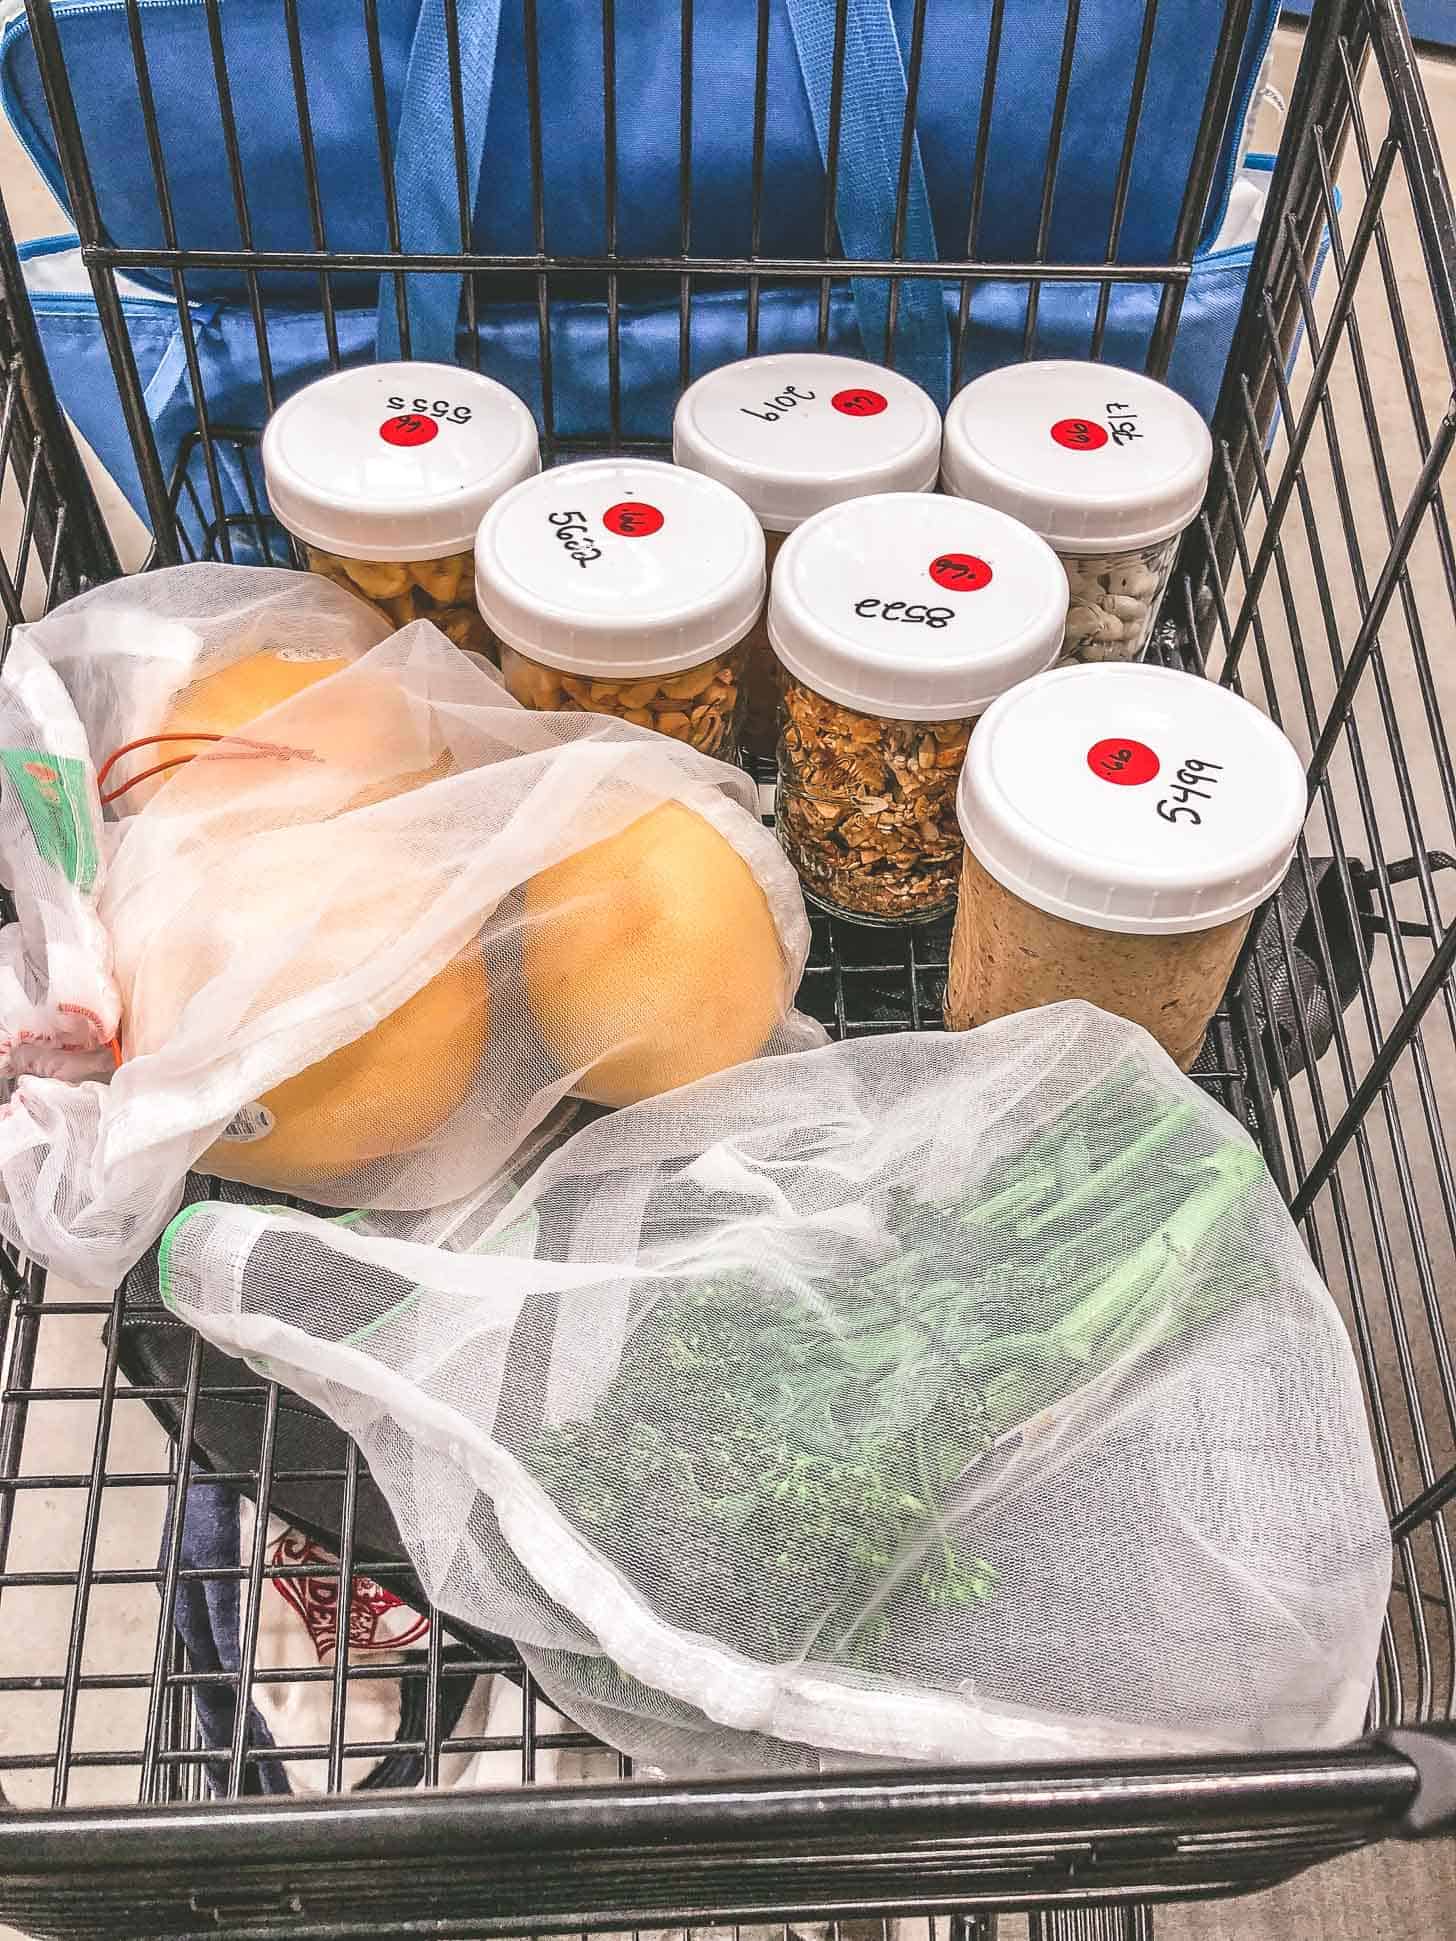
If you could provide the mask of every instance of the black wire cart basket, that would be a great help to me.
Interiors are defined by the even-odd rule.
[[[1290,883],[1257,925],[1195,1075],[1254,1132],[1355,1341],[1394,1540],[1394,1585],[1364,1741],[1336,1752],[1078,1766],[890,1772],[692,1784],[647,1782],[546,1709],[508,1645],[439,1618],[415,1651],[382,1663],[348,1642],[309,1668],[265,1662],[262,1611],[281,1580],[346,1608],[359,1576],[404,1598],[419,1594],[358,1454],[321,1417],[170,1322],[144,1289],[82,1299],[18,1259],[0,1264],[0,1924],[52,1936],[497,1935],[782,1923],[989,1941],[1006,1912],[1026,1912],[1040,1941],[1151,1936],[1156,1903],[1258,1889],[1362,1844],[1456,1828],[1456,1575],[1447,1520],[1456,1491],[1456,1352],[1448,1322],[1456,1273],[1456,765],[1446,723],[1456,720],[1456,552],[1442,486],[1456,431],[1456,217],[1398,0],[1320,0],[1312,12],[1217,415],[1211,493],[1185,540],[1155,642],[1162,658],[1238,686],[1285,728],[1309,761],[1310,819]],[[679,256],[637,260],[614,246],[595,258],[376,255],[252,249],[227,76],[221,0],[198,0],[209,25],[243,240],[236,252],[189,251],[158,175],[164,246],[133,249],[108,239],[51,0],[26,7],[71,201],[151,519],[156,564],[203,555],[289,560],[259,501],[240,510],[220,493],[221,464],[257,439],[215,419],[199,386],[196,430],[169,474],[156,448],[117,291],[138,266],[170,276],[185,324],[190,275],[241,271],[260,337],[268,326],[259,281],[274,273],[338,274],[464,272],[467,307],[495,276],[526,279],[546,321],[557,279],[597,279],[610,315],[643,276],[682,287],[683,368],[694,289],[716,275],[759,284],[829,286],[861,266],[835,255],[832,223],[817,261],[695,256],[686,224]],[[8,627],[120,569],[45,366],[9,228],[0,228],[0,599]],[[1147,0],[1110,235],[1081,262],[885,261],[895,289],[930,273],[969,293],[990,276],[1158,287],[1147,368],[1166,373],[1250,16],[1249,0],[1227,0],[1174,250],[1153,268],[1116,261],[1156,0]],[[840,1034],[936,1026],[947,964],[945,931],[865,930],[820,918],[801,1002]],[[216,1484],[260,1508],[232,1561],[199,1562],[183,1541],[188,1499]],[[249,1699],[311,1687],[320,1736],[287,1749],[294,1797],[267,1797],[275,1754]],[[197,1662],[172,1619],[181,1599],[207,1594],[230,1611],[233,1662]],[[399,1734],[385,1743],[360,1730],[357,1694],[382,1679],[399,1688]],[[1044,191],[1049,210],[1079,2],[1070,0]],[[492,1789],[439,1790],[444,1771],[489,1754]],[[547,462],[582,448],[557,436],[548,368],[542,371]],[[493,1680],[510,1702],[462,1714],[460,1689]],[[906,61],[912,104],[927,0],[916,0]],[[148,104],[146,37],[135,23],[131,84]],[[270,1532],[270,1509],[308,1536],[285,1557]],[[767,26],[761,27],[755,141],[762,143]],[[529,101],[531,165],[540,168],[540,89]],[[565,1753],[593,1785],[558,1785]],[[535,57],[536,6],[524,0],[527,56]],[[347,1791],[360,1764],[394,1775]],[[612,333],[613,439],[623,444]],[[592,10],[610,51],[615,8]]]

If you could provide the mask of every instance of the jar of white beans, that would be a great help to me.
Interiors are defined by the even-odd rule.
[[[1180,535],[1202,506],[1213,450],[1207,426],[1194,408],[1168,387],[1141,374],[1093,362],[1045,361],[1007,367],[973,380],[954,398],[943,429],[942,486],[947,493],[993,506],[1029,525],[1057,552],[1067,572],[1070,598],[1061,662],[1132,661],[1144,655],[1171,574]]]

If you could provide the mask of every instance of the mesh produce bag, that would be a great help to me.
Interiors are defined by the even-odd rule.
[[[0,691],[0,860],[21,914],[0,948],[0,1234],[75,1281],[109,1286],[157,1238],[194,1168],[339,1208],[408,1209],[446,1206],[481,1187],[566,1095],[622,1104],[770,1049],[823,1041],[822,1031],[789,1011],[809,942],[798,881],[757,815],[754,786],[738,771],[624,721],[522,710],[488,669],[423,621],[392,635],[362,603],[310,575],[195,566],[102,588],[18,636]],[[103,822],[97,796],[103,778],[115,803]],[[89,653],[72,650],[70,614]]]
[[[1001,1760],[1327,1744],[1359,1731],[1387,1596],[1390,1549],[1354,1362],[1338,1315],[1250,1141],[1139,1029],[1074,1002],[1019,1015],[965,1035],[890,1035],[762,1061],[584,1126],[554,1152],[467,1251],[451,1252],[271,1209],[198,1206],[177,1218],[162,1246],[163,1299],[213,1341],[310,1397],[359,1442],[427,1589],[444,1610],[516,1639],[556,1703],[650,1765],[667,1770],[801,1766],[854,1759]]]

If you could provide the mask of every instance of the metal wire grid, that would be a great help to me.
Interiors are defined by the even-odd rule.
[[[1261,1024],[1298,968],[1287,927],[1273,956],[1251,954],[1216,1030],[1209,1080],[1259,1135],[1353,1328],[1398,1540],[1397,1582],[1374,1707],[1378,1719],[1441,1719],[1453,1710],[1453,1579],[1444,1507],[1456,1488],[1456,1386],[1439,1292],[1450,1283],[1456,1200],[1441,1105],[1456,1045],[1450,876],[1456,791],[1441,718],[1449,674],[1426,640],[1456,609],[1456,572],[1439,481],[1453,436],[1453,223],[1404,28],[1386,0],[1336,0],[1316,16],[1263,241],[1221,416],[1216,489],[1175,581],[1183,656],[1245,686],[1307,750],[1316,782],[1309,846],[1335,855],[1340,905],[1376,955],[1324,1058],[1304,1017],[1294,1052]],[[55,1932],[349,1932],[349,1896],[369,1863],[372,1930],[492,1932],[734,1908],[1025,1904],[1067,1892],[1159,1895],[1255,1884],[1376,1834],[1409,1800],[1411,1769],[1385,1752],[1168,1771],[795,1789],[636,1789],[594,1809],[594,1829],[544,1797],[528,1822],[444,1798],[245,1813],[205,1802],[207,1778],[235,1800],[262,1757],[238,1722],[229,1745],[201,1745],[190,1701],[200,1681],[162,1618],[179,1586],[182,1478],[147,1406],[176,1411],[184,1447],[211,1408],[255,1406],[258,1455],[229,1478],[264,1503],[291,1479],[276,1457],[285,1396],[248,1376],[204,1381],[196,1342],[176,1385],[132,1391],[118,1377],[126,1312],[10,1278],[0,1305],[0,1655],[0,1776],[17,1805],[192,1801],[197,1809],[166,1825],[133,1815],[88,1822],[88,1868],[67,1888],[77,1849],[54,1842],[74,1821],[25,1816],[0,1868],[32,1876],[34,1920]],[[119,266],[165,267],[184,300],[189,269],[242,268],[270,383],[260,298],[269,268],[316,268],[330,347],[337,349],[332,270],[423,266],[415,258],[327,255],[293,5],[285,0],[313,206],[314,252],[251,257],[235,130],[227,149],[244,251],[200,253],[180,248],[154,147],[167,249],[133,252],[102,240],[47,4],[31,5],[88,257],[135,426],[146,426],[112,281]],[[424,1688],[419,1753],[428,1780],[456,1750],[518,1758],[521,1779],[590,1743],[553,1729],[528,1681],[518,1727],[456,1741],[439,1730],[445,1634],[406,1672],[350,1661],[288,1673],[255,1665],[260,1606],[273,1577],[261,1519],[250,1557],[224,1573],[239,1585],[241,1670],[205,1677],[238,1690],[269,1682],[328,1688],[328,1729],[295,1756],[337,1794],[346,1759],[383,1750],[348,1734],[350,1690],[385,1676]],[[944,974],[944,931],[895,934],[819,926],[805,1001],[841,1031],[933,1025]],[[760,279],[813,275],[827,313],[833,231],[822,263],[692,260],[685,175],[681,259],[624,262],[614,251],[563,266],[548,257],[540,188],[540,77],[530,64],[537,255],[491,265],[532,274],[537,291],[549,436],[554,429],[547,306],[560,276],[590,270],[605,278],[613,359],[620,282],[673,272],[684,311],[706,277],[748,280],[752,348]],[[193,467],[164,480],[147,432],[139,453],[164,559],[185,552],[171,510],[180,492],[212,507],[208,548],[227,558],[238,515],[226,512],[204,399]],[[1202,141],[1172,265],[1110,273],[1097,318],[1099,344],[1112,281],[1164,279],[1150,368],[1165,367],[1217,140]],[[351,1452],[307,1479],[337,1487],[340,1565],[305,1567],[345,1585],[357,1566],[407,1589],[406,1561],[356,1549],[360,1468]],[[1037,1918],[1045,1937],[1143,1934],[1144,1911],[1060,1908]],[[1205,128],[1223,125],[1246,7],[1229,8]],[[1389,233],[1399,217],[1422,238],[1429,288],[1398,280]],[[964,262],[961,343],[975,280],[1027,271],[976,261],[979,178]],[[1125,209],[1132,136],[1155,7],[1147,8],[1108,259]],[[1430,306],[1444,359],[1422,367],[1410,326],[1415,306]],[[448,1673],[510,1678],[506,1656],[476,1643]],[[1337,949],[1313,896],[1316,969],[1334,989]],[[29,1567],[30,1545],[70,1523],[66,1563]],[[135,1669],[96,1668],[93,1657],[128,1625]],[[1340,207],[1333,188],[1347,125],[1359,170]],[[1382,515],[1373,531],[1355,510],[1360,481],[1373,476]],[[137,1551],[137,1500],[151,1503],[157,1551]],[[919,0],[909,66],[912,111],[926,6]],[[1045,236],[1059,156],[1056,130],[1042,205]],[[131,6],[138,87],[148,88],[140,26]],[[1326,228],[1331,256],[1316,289],[1311,268]],[[1097,277],[1105,266],[1061,266],[1047,277]],[[1070,0],[1062,80],[1078,11]],[[761,84],[767,4],[758,11]],[[754,183],[754,245],[764,184]]]
[[[92,580],[118,571],[114,554],[47,375],[29,306],[0,303],[0,642],[8,637],[10,627],[79,591]],[[0,206],[0,292],[22,288],[15,245],[5,212]]]
[[[1292,1077],[1276,1045],[1246,1034],[1242,1051],[1261,1136],[1320,1269],[1345,1305],[1360,1355],[1397,1541],[1396,1591],[1381,1659],[1375,1711],[1381,1719],[1449,1718],[1456,1709],[1456,1592],[1445,1506],[1456,1493],[1456,1384],[1443,1295],[1456,1279],[1456,1183],[1448,1125],[1456,1058],[1456,860],[1456,783],[1445,721],[1456,698],[1448,658],[1430,644],[1451,626],[1456,564],[1441,479],[1452,444],[1456,327],[1450,200],[1406,39],[1391,14],[1375,10],[1372,66],[1361,81],[1362,38],[1352,19],[1316,37],[1291,114],[1310,133],[1277,219],[1291,245],[1246,312],[1236,378],[1225,393],[1218,485],[1180,590],[1186,623],[1208,648],[1210,673],[1242,684],[1308,754],[1313,802],[1306,844],[1368,859],[1361,886],[1373,896],[1377,952],[1349,1013],[1335,1015],[1332,1054]],[[1391,224],[1420,236],[1428,276],[1418,288],[1397,275]],[[1241,1009],[1268,997],[1264,965],[1250,962]],[[1316,292],[1308,242],[1327,234],[1330,260]],[[1349,128],[1344,205],[1335,193],[1338,132]],[[1348,918],[1358,922],[1354,877],[1346,867],[1339,878]],[[1329,938],[1317,918],[1316,953],[1323,976],[1332,975]],[[1303,341],[1291,375],[1284,372],[1292,322]],[[1419,361],[1412,327],[1440,351]],[[1271,440],[1263,432],[1271,388],[1278,418]],[[1229,516],[1252,484],[1243,520]]]
[[[179,232],[155,108],[155,91],[138,0],[124,0],[133,72],[116,77],[119,88],[134,85],[144,120],[164,247],[143,247],[107,236],[51,0],[26,0],[76,224],[108,337],[162,563],[181,557],[169,509],[171,485],[157,454],[115,282],[119,270],[166,272],[177,301],[204,476],[222,558],[230,558],[229,510],[215,456],[219,425],[211,419],[188,301],[189,275],[226,269],[240,274],[255,330],[261,386],[270,412],[276,399],[264,308],[274,272],[314,274],[329,364],[340,362],[338,276],[365,271],[392,275],[403,355],[410,355],[406,273],[464,274],[465,356],[479,362],[478,310],[493,279],[524,278],[536,300],[544,443],[549,457],[601,447],[624,450],[620,347],[621,304],[635,292],[676,288],[680,319],[679,386],[690,381],[688,321],[695,293],[724,285],[747,287],[747,355],[758,350],[759,304],[765,286],[808,283],[818,291],[820,342],[827,341],[831,288],[846,275],[884,273],[892,280],[884,344],[866,349],[889,362],[904,279],[929,275],[961,282],[952,354],[952,382],[959,383],[973,321],[973,292],[989,280],[1026,284],[1022,355],[1035,355],[1040,289],[1049,282],[1099,285],[1089,354],[1102,356],[1113,286],[1138,284],[1161,292],[1146,365],[1153,376],[1165,375],[1233,104],[1253,0],[1225,0],[1185,188],[1165,262],[1119,262],[1159,0],[1144,0],[1105,240],[1081,262],[1051,261],[1049,248],[1082,0],[1067,0],[1034,249],[1025,261],[988,261],[983,249],[990,133],[998,92],[1007,0],[991,0],[984,51],[985,71],[963,255],[921,265],[905,258],[911,169],[929,0],[913,0],[906,57],[907,98],[900,143],[892,251],[878,262],[841,256],[836,229],[848,0],[838,0],[819,254],[811,263],[762,250],[771,0],[754,0],[756,25],[749,254],[735,257],[695,254],[693,232],[693,0],[679,2],[678,255],[629,255],[618,248],[617,0],[600,0],[601,53],[605,86],[602,170],[606,220],[603,252],[568,257],[553,254],[544,192],[540,0],[522,0],[534,250],[483,257],[470,249],[474,191],[467,169],[456,0],[445,0],[461,246],[456,254],[424,256],[402,250],[377,0],[362,0],[388,248],[347,252],[329,247],[326,198],[319,175],[299,0],[279,0],[289,47],[289,85],[297,118],[313,248],[305,250],[256,249],[219,0],[203,0],[238,250],[190,247]],[[563,436],[558,428],[551,323],[553,297],[584,280],[606,302],[609,410],[604,440]]]

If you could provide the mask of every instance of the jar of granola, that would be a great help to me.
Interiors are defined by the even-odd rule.
[[[473,541],[482,515],[504,491],[541,469],[536,425],[527,407],[503,385],[469,370],[425,362],[393,362],[354,368],[317,380],[277,407],[264,432],[261,454],[269,499],[275,515],[298,543],[309,567],[369,600],[397,626],[427,617],[460,646],[488,652],[492,647],[473,599]]]
[[[1067,572],[1071,594],[1062,660],[1097,662],[1138,660],[1146,648],[1173,566],[1179,536],[1202,506],[1212,455],[1211,434],[1197,411],[1169,387],[1138,373],[1092,362],[1046,361],[1004,367],[970,382],[953,400],[945,422],[941,481],[946,492],[995,507],[1031,526],[1059,553]]]
[[[1000,693],[1051,665],[1060,646],[1066,613],[1066,576],[1054,553],[1028,529],[990,509],[938,496],[905,493],[856,498],[813,516],[788,538],[779,557],[770,600],[768,634],[783,671],[783,710],[779,749],[778,828],[809,897],[834,913],[873,923],[930,920],[949,910],[954,899],[961,850],[954,805],[957,781],[974,720]]]
[[[764,530],[769,577],[785,537],[808,517],[846,499],[892,491],[927,492],[935,490],[940,459],[941,417],[933,400],[917,384],[881,366],[842,356],[796,352],[748,358],[706,374],[684,392],[673,419],[674,462],[720,480],[748,503]],[[747,701],[743,740],[747,754],[772,755],[777,731],[778,678],[764,619],[747,641]]]
[[[982,718],[961,778],[957,810],[966,848],[944,1014],[954,1030],[1061,999],[1082,998],[1144,1026],[1185,1070],[1194,1063],[1256,907],[1277,889],[1291,861],[1306,812],[1307,784],[1299,755],[1280,730],[1238,694],[1197,676],[1153,666],[1059,668],[1005,696]]]
[[[514,488],[485,515],[476,543],[476,598],[482,616],[500,643],[502,672],[510,692],[528,708],[612,713],[728,761],[736,759],[747,638],[761,612],[765,584],[763,531],[738,496],[713,480],[659,461],[611,458],[558,466]]]

